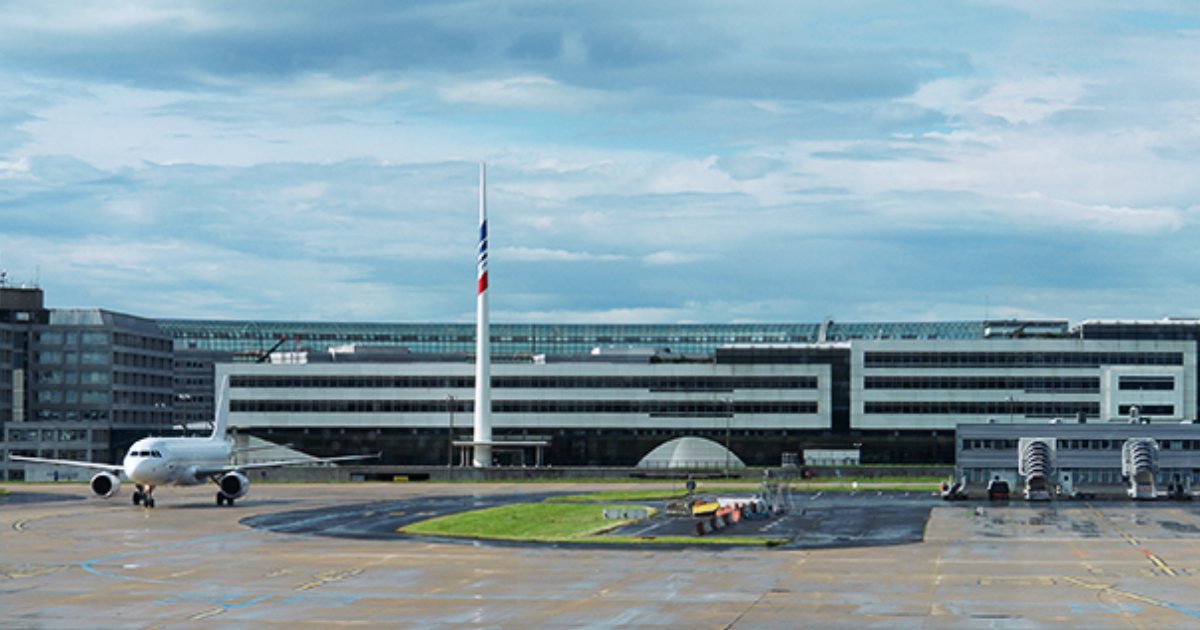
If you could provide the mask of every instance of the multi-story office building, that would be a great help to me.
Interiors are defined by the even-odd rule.
[[[666,353],[650,351],[495,364],[493,368],[493,431],[497,439],[549,442],[546,462],[559,465],[632,465],[660,443],[682,435],[703,436],[718,441],[735,438],[742,459],[759,465],[778,464],[781,444],[794,444],[802,434],[827,432],[831,424],[829,365],[816,364],[746,364],[705,358],[689,359]],[[470,439],[474,376],[470,357],[407,357],[403,360],[379,362],[378,354],[359,361],[345,352],[332,356],[313,353],[304,363],[236,363],[217,366],[218,380],[230,377],[231,425],[264,438],[314,452],[382,450],[385,463],[446,464],[451,439]]]
[[[1091,422],[1123,422],[1135,410],[1159,423],[1197,417],[1199,321],[1087,322],[1073,329],[1063,320],[910,323],[615,325],[494,324],[492,331],[495,436],[500,439],[549,442],[545,460],[552,465],[631,465],[659,443],[684,435],[699,435],[729,444],[749,465],[779,464],[784,454],[812,448],[861,448],[863,462],[951,462],[955,456],[954,427],[962,422],[1016,423],[1082,416]],[[152,320],[100,310],[44,309],[40,291],[8,288],[0,296],[0,447],[40,455],[114,461],[133,437],[212,419],[217,373],[232,377],[231,424],[235,429],[318,454],[369,446],[394,463],[445,464],[451,438],[468,438],[473,392],[474,325]],[[357,345],[357,352],[329,352],[345,345]],[[3,461],[9,477],[18,470]]]
[[[1024,339],[996,336],[971,340],[863,339],[828,343],[725,345],[706,355],[682,356],[664,352],[626,353],[511,361],[493,367],[493,428],[499,438],[549,440],[548,460],[555,464],[631,465],[660,442],[688,434],[729,442],[735,453],[750,465],[778,465],[784,454],[812,448],[858,447],[865,462],[953,462],[955,426],[963,422],[1013,423],[1081,417],[1096,422],[1125,422],[1135,408],[1146,418],[1173,423],[1196,415],[1196,343],[1183,341],[1082,340],[1078,338]],[[452,413],[469,415],[473,383],[469,355],[433,360],[433,355],[403,354],[403,363],[380,363],[378,355],[308,353],[308,364],[228,364],[217,371],[231,377],[232,425],[269,439],[307,446],[320,452],[326,443],[363,445],[375,439],[391,461],[427,464],[446,463]],[[467,438],[465,425],[455,436]]]
[[[36,456],[108,462],[117,461],[132,441],[151,432],[164,432],[169,429],[174,398],[171,339],[160,332],[154,320],[98,309],[45,309],[41,289],[0,287],[0,396],[0,451]],[[20,478],[25,466],[11,463],[6,456],[0,463],[0,478]]]

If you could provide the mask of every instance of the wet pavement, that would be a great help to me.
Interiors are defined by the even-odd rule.
[[[483,545],[372,535],[360,523],[373,520],[383,529],[433,513],[589,489],[564,485],[371,484],[257,485],[236,508],[215,508],[210,489],[164,489],[154,510],[131,507],[127,499],[36,502],[0,501],[0,628],[162,628],[356,625],[366,627],[540,627],[879,628],[1195,627],[1200,624],[1200,513],[1193,504],[1105,502],[1030,504],[942,503],[929,497],[834,493],[793,497],[793,510],[774,527],[789,530],[796,546],[782,549],[613,549]],[[79,485],[36,489],[63,497],[79,497],[87,488]]]

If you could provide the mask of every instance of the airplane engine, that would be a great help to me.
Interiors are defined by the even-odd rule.
[[[235,471],[227,473],[219,478],[218,483],[222,495],[229,500],[240,498],[247,493],[249,485],[249,480],[244,474]]]
[[[120,486],[120,481],[118,477],[108,472],[100,472],[92,477],[89,484],[92,492],[97,496],[105,498],[110,498],[118,493]]]

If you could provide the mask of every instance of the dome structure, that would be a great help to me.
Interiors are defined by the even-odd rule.
[[[727,465],[731,468],[744,468],[745,464],[737,455],[720,444],[708,439],[696,437],[681,437],[661,444],[645,456],[638,464],[637,468],[670,468],[674,469],[723,468]]]

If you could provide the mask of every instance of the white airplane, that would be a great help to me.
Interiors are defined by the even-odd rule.
[[[379,454],[284,460],[238,465],[230,463],[235,450],[232,441],[225,435],[228,422],[225,400],[229,386],[227,379],[217,400],[216,422],[210,437],[149,437],[138,440],[130,448],[120,465],[9,455],[11,460],[85,468],[99,471],[90,480],[90,488],[94,495],[109,498],[119,493],[121,473],[136,485],[131,502],[151,508],[155,507],[154,490],[159,485],[191,486],[213,481],[219,489],[216,495],[217,505],[233,505],[235,500],[246,495],[250,481],[243,471],[259,469],[374,458]]]

